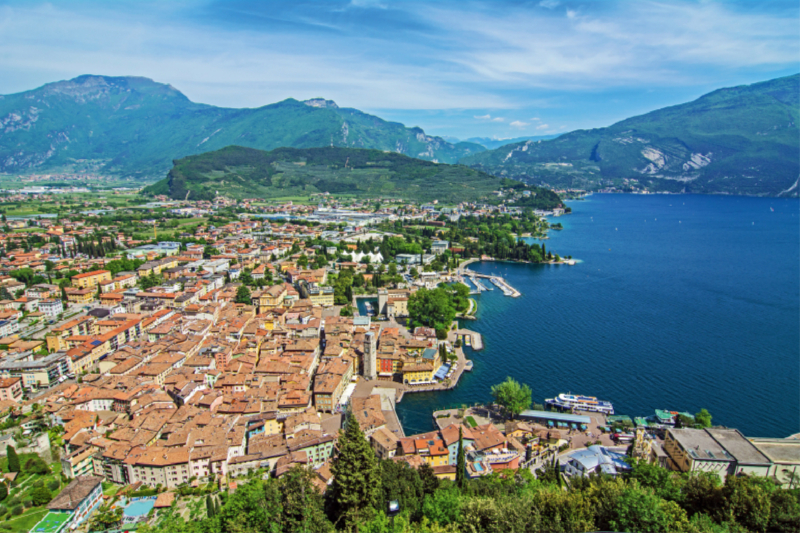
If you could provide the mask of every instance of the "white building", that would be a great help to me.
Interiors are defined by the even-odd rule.
[[[64,310],[62,301],[59,299],[43,299],[39,301],[39,310],[49,319],[55,319],[58,315],[62,314]]]

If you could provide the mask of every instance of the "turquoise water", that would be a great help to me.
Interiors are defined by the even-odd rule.
[[[704,407],[712,413],[714,423],[738,428],[747,436],[782,437],[800,431],[800,203],[796,200],[691,195],[675,196],[592,195],[585,201],[571,202],[574,214],[557,219],[566,227],[545,242],[548,250],[582,260],[574,266],[482,262],[471,267],[478,272],[501,274],[523,294],[519,299],[506,298],[497,290],[479,295],[478,320],[464,324],[484,335],[485,351],[472,353],[474,372],[464,374],[457,388],[449,392],[408,394],[397,407],[407,435],[432,429],[432,410],[490,400],[490,386],[511,376],[531,386],[535,402],[562,392],[584,393],[614,402],[616,413],[647,417],[655,408],[695,412]]]
[[[133,517],[137,517],[148,514],[154,506],[155,502],[155,498],[149,498],[147,499],[142,499],[128,503],[124,510],[124,516]]]

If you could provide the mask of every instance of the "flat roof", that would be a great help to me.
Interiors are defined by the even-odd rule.
[[[702,429],[679,428],[672,428],[667,430],[689,455],[692,458],[698,460],[714,460],[730,462],[735,461],[734,457],[725,450],[707,431]]]
[[[526,410],[521,412],[519,416],[524,418],[541,419],[563,422],[567,422],[583,424],[587,424],[591,423],[591,417],[583,415],[576,415],[546,411],[532,410]]]
[[[800,463],[800,440],[796,439],[753,438],[749,439],[755,447],[774,462],[779,463]]]
[[[722,446],[732,455],[735,457],[738,463],[753,464],[769,464],[770,460],[762,453],[736,429],[712,429],[710,428],[705,430]]]

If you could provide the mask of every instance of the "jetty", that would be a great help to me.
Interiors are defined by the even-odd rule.
[[[468,338],[469,340],[469,345],[474,351],[478,351],[483,350],[484,347],[481,334],[471,330],[462,328],[457,330],[456,333],[457,336],[465,338],[465,345]]]
[[[465,274],[473,283],[480,290],[492,290],[492,287],[487,287],[477,279],[479,278],[488,279],[491,283],[499,288],[506,296],[513,297],[517,297],[521,296],[521,293],[515,289],[503,278],[499,276],[484,274],[480,274],[476,272],[466,269]]]

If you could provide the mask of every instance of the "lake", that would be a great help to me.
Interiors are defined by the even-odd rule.
[[[550,231],[547,250],[581,260],[577,265],[531,265],[501,262],[484,262],[470,266],[476,272],[500,274],[523,294],[519,299],[504,297],[498,289],[478,296],[478,320],[463,324],[483,335],[485,350],[468,354],[474,361],[474,372],[465,374],[455,391],[407,394],[397,409],[407,435],[433,429],[432,410],[490,400],[490,387],[510,376],[531,386],[535,403],[569,390],[613,402],[618,415],[647,416],[660,409],[696,412],[705,407],[713,415],[713,423],[740,429],[746,436],[783,437],[800,431],[800,201],[787,199],[687,195],[629,195],[595,194],[582,201],[569,202],[574,214],[554,219],[564,224],[564,231]]]

